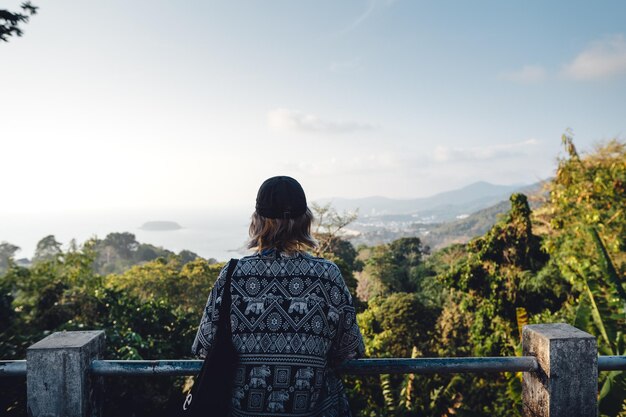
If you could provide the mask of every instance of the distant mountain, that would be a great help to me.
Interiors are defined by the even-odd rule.
[[[346,236],[355,246],[362,245],[370,246],[388,243],[399,238],[416,236],[421,238],[425,244],[436,250],[454,243],[465,243],[475,237],[485,234],[510,207],[509,197],[514,192],[521,192],[528,196],[532,209],[541,204],[542,183],[537,183],[526,186],[496,186],[486,183],[476,183],[462,189],[438,194],[427,199],[420,199],[410,200],[413,204],[419,200],[422,208],[430,208],[406,214],[391,214],[365,215],[361,212],[358,219],[349,225]],[[376,202],[375,198],[352,200],[343,199],[345,205],[340,206],[333,203],[337,209],[351,209],[353,201],[364,202],[362,201]],[[392,210],[399,210],[397,205],[390,204],[396,201],[401,201],[400,207],[406,207],[408,200],[383,199],[388,205],[388,213]],[[493,204],[487,204],[495,199]]]
[[[464,218],[449,222],[443,223],[431,228],[423,237],[423,241],[433,249],[437,249],[442,248],[454,243],[465,243],[474,238],[485,234],[504,214],[510,210],[511,205],[509,198],[496,204],[475,212]],[[540,182],[520,189],[516,191],[526,194],[529,198],[530,207],[534,210],[541,205],[541,199],[540,195],[545,192],[542,188]]]
[[[352,210],[359,209],[360,218],[377,217],[388,215],[410,215],[424,222],[443,222],[455,220],[458,216],[467,215],[506,200],[515,192],[528,192],[540,188],[540,183],[525,185],[498,185],[480,181],[455,190],[439,193],[429,197],[410,199],[394,199],[383,197],[370,197],[355,199],[335,198],[316,201],[321,204],[331,203],[338,210]]]
[[[505,213],[510,209],[510,201],[502,201],[494,205],[471,214],[466,218],[439,224],[429,230],[422,238],[424,244],[428,245],[431,249],[436,250],[450,245],[456,243],[465,243],[475,237],[484,235],[499,219]]]

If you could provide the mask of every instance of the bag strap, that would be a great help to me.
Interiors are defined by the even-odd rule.
[[[231,327],[230,312],[232,300],[231,299],[231,284],[232,276],[237,265],[239,259],[232,258],[229,263],[226,276],[226,281],[224,287],[224,291],[222,297],[222,302],[219,321],[225,324],[227,331],[230,335],[232,332]],[[219,323],[218,326],[219,329]]]

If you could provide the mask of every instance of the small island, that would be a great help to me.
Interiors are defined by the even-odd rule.
[[[139,229],[147,231],[170,231],[179,230],[183,228],[177,222],[170,221],[150,221],[144,223]]]

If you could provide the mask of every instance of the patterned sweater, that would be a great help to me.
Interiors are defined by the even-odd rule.
[[[283,416],[307,416],[342,417],[351,415],[342,384],[331,368],[347,359],[358,357],[364,353],[364,344],[357,324],[351,296],[337,266],[332,262],[303,253],[290,256],[273,251],[266,255],[257,254],[240,259],[234,271],[231,283],[232,305],[230,313],[233,343],[239,354],[239,359],[232,396],[232,415],[238,417]],[[195,355],[205,357],[211,348],[219,316],[219,309],[224,289],[227,266],[224,266],[210,294],[192,349]]]

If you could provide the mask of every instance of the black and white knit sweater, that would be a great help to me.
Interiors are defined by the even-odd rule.
[[[365,347],[357,323],[351,296],[337,266],[332,262],[303,253],[290,256],[273,251],[265,256],[259,254],[242,258],[235,268],[231,282],[232,304],[230,313],[233,343],[239,354],[239,359],[232,396],[232,415],[239,417],[282,416],[307,416],[342,417],[351,415],[341,381],[334,374],[331,367],[347,359],[362,356]],[[226,265],[210,293],[192,350],[194,354],[203,357],[209,352],[215,334],[226,277]]]

